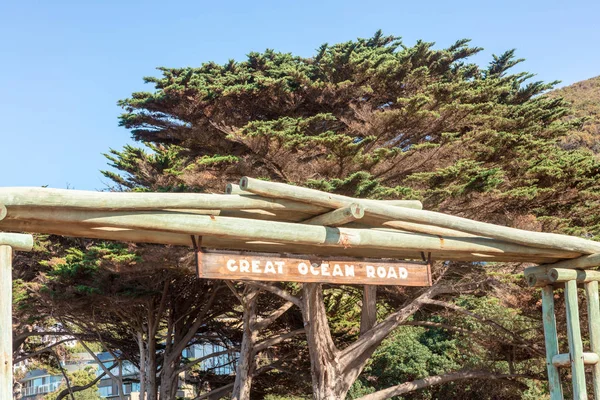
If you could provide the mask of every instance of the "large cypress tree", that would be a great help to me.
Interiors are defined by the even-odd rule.
[[[564,99],[544,95],[555,83],[532,82],[530,73],[511,73],[511,68],[520,62],[512,50],[495,57],[485,68],[467,61],[480,50],[464,39],[445,49],[436,49],[432,43],[418,41],[414,46],[404,46],[399,38],[378,33],[371,38],[320,47],[313,57],[300,57],[271,50],[249,54],[246,61],[221,64],[207,63],[197,68],[158,68],[163,75],[144,79],[155,87],[153,92],[136,93],[119,103],[125,110],[120,121],[146,149],[129,146],[107,155],[117,172],[103,172],[124,190],[223,192],[226,183],[236,181],[244,175],[302,185],[358,197],[383,198],[415,198],[423,201],[426,209],[436,209],[485,221],[534,230],[558,231],[595,237],[600,234],[598,173],[600,164],[588,149],[561,145],[565,136],[582,125],[578,118],[564,118],[570,111]],[[349,387],[346,383],[335,392],[343,397]],[[357,368],[362,370],[372,350]]]
[[[569,112],[565,100],[540,95],[556,83],[529,82],[531,73],[508,73],[519,61],[512,50],[494,58],[485,69],[466,61],[482,49],[468,46],[469,40],[460,40],[446,49],[436,50],[433,43],[419,42],[408,48],[398,38],[377,33],[371,38],[320,47],[313,57],[305,58],[268,50],[263,53],[249,53],[247,61],[223,64],[207,63],[198,68],[159,68],[163,76],[144,79],[155,86],[154,92],[140,92],[118,103],[127,111],[121,116],[121,125],[131,130],[133,138],[150,146],[151,153],[130,146],[109,155],[113,165],[124,174],[104,173],[123,187],[138,190],[186,190],[222,192],[225,182],[234,182],[244,175],[300,184],[361,197],[389,198],[398,197],[423,199],[426,207],[514,225],[519,216],[552,216],[563,225],[596,231],[598,220],[572,213],[572,206],[579,204],[582,190],[596,207],[595,175],[599,165],[584,150],[564,150],[554,144],[582,121],[560,119]]]

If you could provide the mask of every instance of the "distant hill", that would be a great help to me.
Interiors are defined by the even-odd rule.
[[[561,96],[573,104],[574,117],[588,117],[589,119],[584,125],[583,132],[575,133],[568,138],[566,142],[576,147],[580,145],[590,148],[597,153],[600,153],[600,76],[578,82],[571,85],[554,91],[549,94],[552,96]]]

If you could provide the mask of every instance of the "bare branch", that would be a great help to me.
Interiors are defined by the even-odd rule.
[[[292,295],[288,292],[282,289],[275,286],[266,284],[259,282],[249,282],[246,284],[250,285],[255,286],[264,290],[272,293],[292,303],[300,308],[302,307],[301,300],[297,297]]]
[[[106,376],[106,372],[103,372],[103,373],[99,375],[93,380],[87,384],[86,385],[72,386],[70,389],[72,393],[78,392],[81,391],[88,389],[93,386],[97,383],[105,376]],[[67,388],[60,392],[57,396],[55,400],[61,400],[69,394],[69,388]],[[118,365],[115,363],[108,369],[111,369]]]
[[[120,387],[120,388],[122,388],[123,384],[122,383],[122,377],[120,376],[118,377],[114,375],[111,371],[112,367],[111,368],[107,368],[104,364],[90,348],[86,345],[84,341],[81,340],[79,341],[86,350],[92,357],[101,368],[107,374],[113,379],[119,383]],[[122,400],[122,389],[119,390],[119,391],[119,396]]]
[[[456,380],[473,379],[502,380],[512,380],[516,378],[521,378],[538,379],[532,376],[519,374],[497,374],[485,371],[465,371],[463,372],[455,372],[433,376],[418,380],[408,382],[369,394],[358,399],[359,400],[384,400],[400,395],[432,386],[437,385]]]
[[[290,301],[285,302],[280,308],[271,313],[268,317],[262,319],[256,322],[252,328],[254,330],[260,330],[264,329],[270,325],[282,315],[290,308],[295,304]]]
[[[456,311],[471,317],[485,324],[496,328],[518,341],[518,342],[531,348],[540,355],[545,355],[545,350],[541,348],[534,343],[529,342],[516,333],[506,328],[497,322],[463,308],[452,303],[438,300],[429,299],[425,299],[423,303],[442,307]]]
[[[15,364],[36,356],[44,353],[49,352],[55,347],[66,342],[76,340],[76,338],[67,338],[52,344],[44,348],[29,354],[17,358],[13,360],[14,365]]]
[[[193,361],[182,366],[175,371],[176,374],[179,374],[190,369],[194,366],[208,359],[216,357],[227,354],[231,354],[236,352],[240,349],[236,347],[237,348],[233,348],[226,350],[209,354],[194,360]]]
[[[290,338],[305,333],[305,330],[303,329],[299,329],[279,335],[272,337],[261,342],[256,345],[253,350],[254,353],[257,353]]]

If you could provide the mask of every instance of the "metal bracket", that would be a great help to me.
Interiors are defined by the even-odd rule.
[[[432,263],[431,252],[428,253],[426,257],[424,252],[421,252],[421,256],[423,261],[426,263],[427,267],[427,273],[429,281],[429,286],[432,286],[432,278],[431,267]]]
[[[202,236],[198,236],[198,240],[197,240],[195,235],[191,235],[191,239],[193,248],[194,249],[196,265],[196,273],[197,277],[202,277],[202,256],[204,252],[202,246]]]

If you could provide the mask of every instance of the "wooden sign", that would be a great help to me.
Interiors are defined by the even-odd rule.
[[[356,258],[326,258],[309,255],[243,252],[237,251],[216,251],[203,249],[198,251],[198,276],[202,278],[236,280],[277,281],[308,282],[315,282],[341,284],[395,285],[408,286],[431,286],[430,264],[425,263],[366,259]]]

